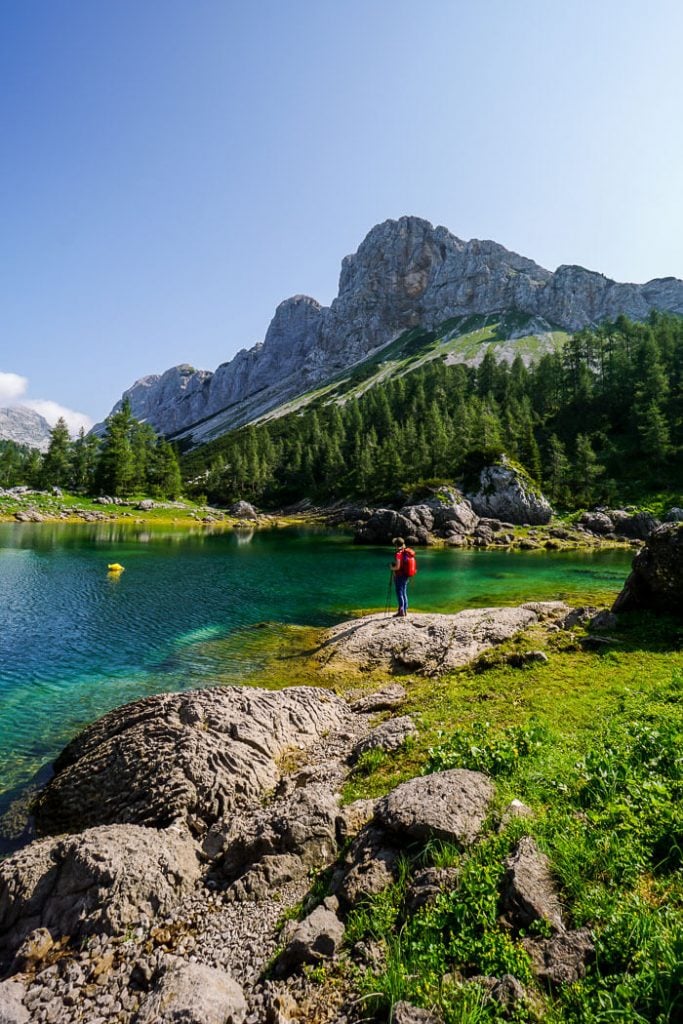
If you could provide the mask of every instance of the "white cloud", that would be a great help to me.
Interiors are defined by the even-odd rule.
[[[28,385],[28,379],[15,373],[3,372],[0,371],[0,403],[7,404],[14,404],[19,397],[24,394]]]
[[[43,416],[52,427],[60,417],[64,419],[72,436],[77,435],[81,427],[88,431],[93,425],[93,420],[85,414],[67,408],[54,401],[42,399],[29,399],[24,397],[29,385],[28,378],[14,373],[0,371],[0,406],[22,406],[33,410]]]
[[[67,408],[53,401],[47,400],[25,400],[20,404],[35,411],[44,417],[50,425],[54,426],[60,417],[64,419],[72,436],[76,436],[82,426],[86,432],[93,426],[94,421],[85,414]]]

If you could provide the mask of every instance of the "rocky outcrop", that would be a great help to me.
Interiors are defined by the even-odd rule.
[[[395,673],[416,672],[429,675],[442,674],[468,663],[485,650],[500,643],[533,624],[542,621],[560,619],[568,614],[569,607],[560,602],[538,602],[510,608],[467,609],[454,615],[416,614],[404,618],[375,614],[340,624],[327,632],[318,656],[325,669],[335,670],[343,666],[354,666],[362,671],[382,669]]]
[[[326,732],[340,727],[351,715],[345,703],[327,691],[302,687],[270,692],[247,687],[227,687],[206,690],[153,696],[109,713],[74,739],[55,762],[55,776],[38,798],[35,810],[37,828],[41,834],[116,822],[162,827],[181,821],[197,834],[275,786],[281,774],[276,761],[287,749],[308,747]]]
[[[399,751],[409,740],[417,737],[418,731],[411,717],[406,715],[388,720],[380,725],[358,742],[352,751],[350,758],[353,764],[362,756],[373,750],[378,750],[389,753]]]
[[[124,395],[131,403],[133,414],[163,433],[186,432],[198,442],[245,423],[338,374],[410,328],[420,325],[430,330],[451,317],[516,311],[543,321],[546,332],[551,324],[570,330],[615,317],[621,313],[643,320],[653,308],[683,313],[683,282],[669,277],[642,285],[620,284],[581,267],[561,266],[554,274],[492,241],[463,241],[444,228],[416,217],[404,217],[374,226],[354,254],[343,259],[338,294],[330,307],[323,307],[314,299],[300,294],[279,304],[263,342],[239,353],[212,373],[183,365],[137,381]]]
[[[644,547],[636,556],[632,564],[632,571],[612,608],[615,613],[644,609],[672,615],[683,615],[683,524],[675,522],[662,525],[654,529]]]
[[[87,830],[81,835],[35,842],[0,863],[0,956],[11,958],[27,937],[37,929],[46,929],[55,940],[66,934],[73,939],[102,932],[110,935],[120,934],[127,928],[168,909],[182,893],[190,890],[199,878],[200,868],[194,843],[188,836],[173,830],[159,831],[137,826],[114,825]]]
[[[22,406],[0,408],[0,440],[8,440],[24,446],[37,449],[42,452],[46,452],[49,445],[51,428],[49,423],[43,417],[33,410]]]
[[[394,537],[401,536],[409,545],[427,545],[440,538],[450,543],[459,542],[475,533],[479,520],[471,505],[458,490],[443,487],[418,503],[404,505],[398,510],[380,508],[367,511],[363,518],[359,519],[355,535],[355,543],[380,544],[390,543]]]
[[[475,514],[481,516],[492,517],[515,524],[543,525],[549,522],[552,515],[552,508],[538,488],[520,468],[513,465],[503,456],[498,464],[487,466],[481,470],[477,489],[467,495]]]

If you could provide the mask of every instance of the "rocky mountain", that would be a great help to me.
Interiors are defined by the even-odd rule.
[[[42,452],[48,451],[50,436],[50,425],[40,414],[26,407],[18,406],[0,409],[0,440],[9,440],[19,444],[38,449]]]
[[[135,416],[148,421],[160,432],[199,443],[258,418],[299,396],[323,385],[415,327],[431,330],[460,318],[493,316],[513,312],[529,321],[520,334],[540,338],[544,346],[553,330],[569,331],[624,315],[642,320],[654,309],[683,313],[683,281],[672,278],[657,279],[644,284],[622,284],[578,266],[561,266],[553,273],[491,241],[462,241],[445,228],[415,217],[404,217],[374,226],[354,254],[343,259],[338,294],[329,308],[321,306],[315,299],[298,294],[278,305],[263,342],[242,350],[212,373],[183,365],[139,380],[122,396],[129,399]],[[499,353],[504,358],[514,357],[515,345]],[[519,326],[508,332],[507,339],[520,337]],[[470,360],[476,362],[482,354],[470,353]]]

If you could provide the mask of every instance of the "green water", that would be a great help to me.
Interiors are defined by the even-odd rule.
[[[263,650],[281,624],[323,626],[360,613],[385,608],[390,550],[354,546],[347,536],[294,529],[247,533],[177,530],[110,525],[0,524],[0,814],[77,730],[111,708],[146,694],[228,681],[243,682],[262,664]],[[609,600],[616,594],[628,570],[630,555],[624,551],[531,553],[431,550],[419,552],[419,573],[409,586],[413,610],[452,612],[473,605],[513,604],[532,599]],[[107,574],[108,562],[123,563],[126,571],[116,579]]]

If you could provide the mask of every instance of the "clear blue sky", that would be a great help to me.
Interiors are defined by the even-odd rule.
[[[511,0],[285,0],[0,0],[0,400],[50,400],[99,420],[135,378],[183,362],[210,369],[263,337],[277,302],[300,291],[328,303],[336,293],[340,263],[376,222],[410,213],[445,225],[460,237],[493,238],[553,270],[559,263],[578,263],[624,281],[683,274],[683,60],[683,5],[677,0],[574,0],[570,3]]]

